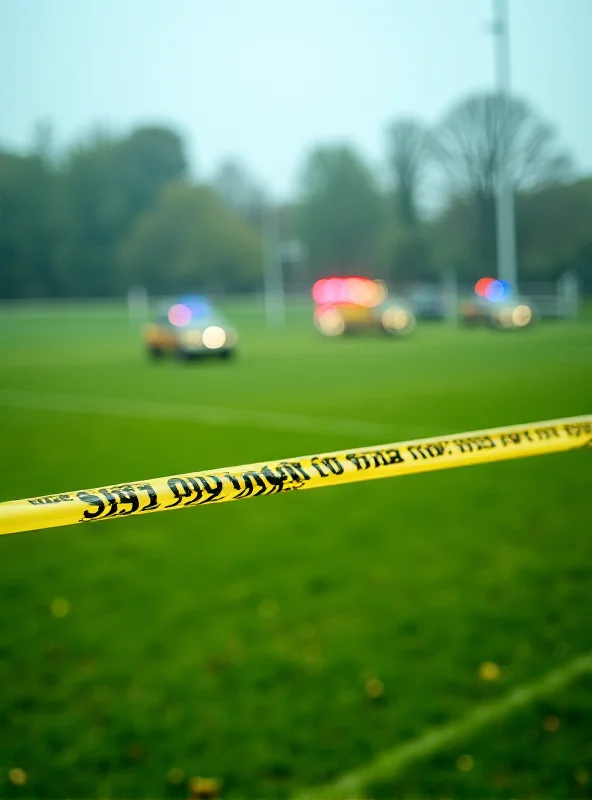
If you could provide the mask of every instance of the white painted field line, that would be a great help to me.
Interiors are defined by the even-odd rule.
[[[367,421],[318,417],[270,411],[235,409],[160,401],[151,401],[136,399],[95,397],[89,395],[50,393],[25,390],[0,389],[0,405],[11,408],[86,414],[91,413],[138,418],[196,422],[210,425],[252,427],[295,432],[334,433],[359,436],[383,437],[392,433],[392,429],[384,425]],[[407,428],[405,433],[412,435]]]
[[[326,785],[303,790],[295,800],[350,800],[366,797],[365,789],[376,782],[394,780],[414,763],[430,756],[500,721],[537,700],[562,689],[581,676],[592,673],[592,652],[575,658],[563,666],[548,673],[538,680],[519,686],[500,699],[476,707],[465,716],[457,721],[428,730],[415,739],[384,752],[363,767],[346,773]]]

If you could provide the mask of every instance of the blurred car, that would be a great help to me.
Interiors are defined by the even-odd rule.
[[[317,328],[323,335],[334,336],[361,331],[380,331],[396,336],[405,336],[412,332],[416,323],[414,314],[403,301],[396,299],[387,300],[387,290],[382,282],[361,277],[350,276],[325,278],[318,281],[313,286],[312,293],[316,306],[314,313],[314,320]]]
[[[183,297],[176,302],[167,304],[161,307],[154,320],[145,327],[143,337],[148,353],[155,359],[168,355],[173,355],[188,359],[200,357],[216,357],[227,360],[234,354],[238,339],[237,332],[228,323],[222,314],[208,299],[197,296]]]
[[[413,289],[409,295],[410,304],[416,319],[429,320],[443,320],[446,316],[446,306],[441,291],[435,288],[426,286]]]
[[[505,330],[526,328],[532,325],[538,317],[537,309],[533,302],[514,294],[511,288],[506,282],[489,278],[482,278],[475,284],[475,294],[472,298],[461,301],[459,308],[459,316],[462,323],[468,326],[482,325],[501,330]]]

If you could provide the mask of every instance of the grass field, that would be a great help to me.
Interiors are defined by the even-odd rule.
[[[187,798],[192,776],[216,777],[226,798],[287,798],[371,763],[382,754],[465,717],[485,702],[497,700],[592,651],[591,452],[580,452],[272,497],[174,513],[4,537],[0,541],[0,797]],[[320,340],[311,327],[309,308],[291,307],[285,333],[266,333],[257,307],[241,303],[228,309],[241,334],[241,354],[234,364],[147,363],[121,307],[76,306],[0,312],[1,501],[180,472],[585,413],[592,411],[592,321],[547,325],[516,335],[425,325],[407,342],[378,339]],[[589,797],[592,792],[592,676],[585,675],[490,726],[406,765],[395,778],[369,782],[365,797]],[[203,406],[221,412],[208,422]]]

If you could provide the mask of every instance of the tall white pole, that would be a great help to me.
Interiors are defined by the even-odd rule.
[[[494,0],[494,29],[496,75],[497,89],[500,102],[501,122],[501,149],[499,155],[499,170],[496,203],[497,241],[497,271],[499,279],[507,281],[516,289],[517,282],[515,215],[513,188],[508,155],[509,141],[509,134],[506,128],[508,121],[507,104],[510,99],[510,55],[508,5],[507,0]]]
[[[270,328],[283,328],[285,324],[284,286],[280,242],[279,212],[276,203],[271,199],[266,201],[265,205],[263,225],[263,237],[265,245],[264,296],[266,324]]]

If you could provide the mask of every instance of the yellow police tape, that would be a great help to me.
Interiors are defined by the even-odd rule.
[[[156,512],[344,483],[409,474],[564,451],[592,446],[592,414],[548,421],[410,441],[354,450],[349,450],[200,472],[184,473],[168,477],[0,503],[0,534],[5,534]]]

